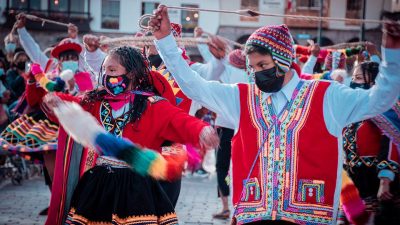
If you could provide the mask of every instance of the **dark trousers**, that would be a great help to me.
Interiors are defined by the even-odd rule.
[[[225,179],[226,179],[227,176],[229,171],[231,155],[231,142],[234,132],[234,130],[227,128],[222,127],[217,129],[220,139],[220,145],[216,153],[216,167],[218,187],[218,195],[219,197],[221,193],[223,197],[228,196],[229,196],[229,191],[230,193],[229,187]]]
[[[161,181],[159,182],[162,188],[168,197],[172,204],[175,209],[175,205],[176,206],[178,200],[181,188],[181,179],[171,182],[165,181]]]

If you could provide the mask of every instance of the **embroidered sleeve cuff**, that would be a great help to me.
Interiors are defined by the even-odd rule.
[[[388,170],[381,170],[378,174],[378,178],[387,178],[391,180],[392,181],[394,180],[395,176],[395,175],[392,171]]]

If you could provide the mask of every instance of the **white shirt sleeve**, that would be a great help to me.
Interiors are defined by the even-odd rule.
[[[204,62],[209,62],[213,57],[214,59],[214,57],[209,50],[209,49],[208,45],[204,44],[198,44],[197,46],[200,54],[204,60]]]
[[[96,77],[92,77],[92,80],[97,81],[101,66],[103,61],[106,56],[104,52],[99,49],[95,50],[97,51],[91,52],[87,51],[85,47],[80,55],[79,60],[80,70],[83,71],[89,72],[93,72],[95,74],[91,74],[91,75]],[[91,68],[86,68],[89,66]]]
[[[301,72],[303,73],[301,74],[313,74],[314,72],[314,68],[316,64],[317,60],[317,57],[313,56],[315,55],[310,55],[306,63],[304,64]]]
[[[31,60],[32,62],[40,64],[40,65],[43,69],[45,68],[48,61],[48,57],[42,51],[39,46],[26,29],[24,26],[23,28],[17,29],[18,34],[21,45]]]
[[[221,75],[224,71],[225,70],[225,66],[222,61],[215,58],[213,58],[208,62],[204,64],[205,63],[194,63],[191,67],[193,70],[197,72],[200,76],[206,80],[220,80]]]
[[[400,76],[398,71],[400,71],[400,49],[388,49],[382,48],[382,62],[380,66],[380,71],[376,79],[374,86],[368,90],[360,89],[352,89],[344,85],[334,82],[330,85],[325,94],[324,99],[324,119],[329,131],[333,135],[338,136],[342,135],[342,130],[346,125],[373,117],[390,109],[397,99],[400,93]]]
[[[179,86],[186,96],[207,108],[226,118],[229,122],[230,127],[238,128],[240,115],[240,103],[239,90],[236,84],[224,84],[214,81],[207,81],[201,77],[198,73],[192,70],[187,63],[181,56],[181,51],[178,47],[172,35],[171,34],[164,38],[155,41],[156,46],[161,57],[166,66],[175,79]]]

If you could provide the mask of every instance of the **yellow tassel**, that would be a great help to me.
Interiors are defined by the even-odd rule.
[[[161,180],[166,179],[167,171],[167,161],[161,155],[157,155],[159,156],[152,162],[148,172],[150,176],[158,180]]]

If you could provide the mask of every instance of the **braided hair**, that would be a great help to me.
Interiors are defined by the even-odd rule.
[[[370,61],[366,61],[359,64],[359,66],[362,72],[365,83],[369,85],[370,86],[375,83],[375,80],[379,72],[379,63],[374,62]]]
[[[150,92],[159,95],[158,91],[154,88],[153,83],[152,77],[150,75],[150,70],[147,61],[143,55],[140,51],[132,47],[126,46],[122,46],[113,49],[109,51],[108,56],[115,59],[125,68],[127,77],[130,79],[130,91],[137,91]],[[145,111],[147,103],[147,95],[136,94],[134,99],[129,102],[130,106],[128,112],[130,116],[130,121],[134,121],[138,120],[143,112]],[[107,93],[104,89],[99,89],[98,85],[95,90],[90,91],[86,93],[82,101],[82,104],[88,106],[93,106],[93,103],[97,101],[102,101]],[[103,66],[104,60],[103,60],[98,81],[99,84],[102,80],[103,72]]]

